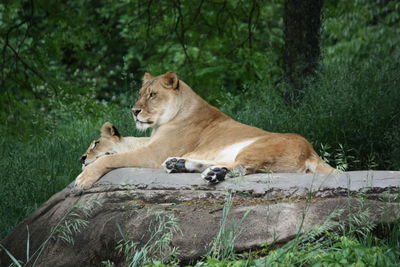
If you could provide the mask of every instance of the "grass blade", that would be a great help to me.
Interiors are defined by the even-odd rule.
[[[23,267],[22,266],[19,262],[2,244],[0,244],[1,248],[4,249],[4,250],[10,258],[14,263],[16,265],[19,267]]]
[[[29,228],[27,224],[26,229],[27,227],[27,232],[28,236],[27,234],[26,249],[26,262],[30,261],[29,260],[30,254],[30,237]]]

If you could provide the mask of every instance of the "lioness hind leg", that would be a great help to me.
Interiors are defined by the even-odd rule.
[[[201,172],[213,165],[213,163],[208,161],[183,158],[173,157],[171,157],[166,159],[162,165],[167,172],[170,173],[194,172]]]

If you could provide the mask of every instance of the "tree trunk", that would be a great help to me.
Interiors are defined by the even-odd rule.
[[[307,85],[306,83],[314,73],[318,65],[320,54],[320,36],[321,12],[323,4],[323,0],[286,0],[285,5],[284,21],[285,25],[284,34],[285,34],[284,65],[285,79],[289,85],[284,94],[285,99],[291,103],[295,102],[303,97]]]

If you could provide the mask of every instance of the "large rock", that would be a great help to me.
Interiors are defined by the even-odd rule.
[[[22,222],[1,243],[17,258],[25,262],[26,256],[26,244],[29,230],[30,255],[37,251],[41,252],[35,266],[101,266],[101,261],[110,260],[121,265],[124,259],[118,252],[116,248],[123,235],[142,246],[149,240],[161,221],[175,218],[180,231],[175,231],[169,246],[178,248],[180,259],[186,262],[199,257],[208,252],[219,231],[225,199],[228,191],[234,195],[232,206],[226,219],[226,225],[240,225],[240,235],[235,246],[237,251],[252,249],[271,242],[284,242],[295,237],[299,230],[305,231],[322,222],[335,210],[344,209],[342,215],[368,208],[371,213],[371,219],[377,222],[392,221],[398,218],[400,213],[399,204],[390,200],[392,195],[397,195],[400,182],[400,172],[386,171],[361,171],[330,175],[296,174],[257,174],[229,179],[217,185],[208,185],[201,179],[199,174],[165,174],[162,170],[125,168],[115,170],[106,175],[91,188],[79,196],[70,195],[70,186],[56,194]],[[79,226],[80,232],[67,233],[76,218],[83,218],[89,224]],[[10,261],[3,251],[1,255],[1,264],[5,265]],[[50,234],[55,238],[49,239]]]

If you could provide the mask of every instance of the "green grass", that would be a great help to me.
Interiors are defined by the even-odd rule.
[[[125,264],[130,267],[140,267],[152,263],[156,259],[160,260],[163,262],[177,262],[176,258],[179,253],[179,249],[171,245],[173,234],[181,234],[181,233],[177,219],[174,214],[169,214],[160,211],[156,211],[149,209],[148,211],[148,215],[154,218],[149,224],[148,228],[149,238],[144,245],[139,248],[139,243],[134,242],[125,235],[119,225],[118,226],[119,233],[122,238],[118,243],[116,249],[120,255],[125,258]],[[104,265],[109,265],[109,261],[105,261]]]
[[[251,211],[251,210],[246,211],[241,219],[236,223],[233,221],[229,221],[228,218],[233,202],[233,198],[232,193],[227,193],[222,213],[219,230],[217,235],[211,245],[211,249],[208,254],[207,258],[216,260],[225,261],[236,259],[235,246],[237,240],[240,236],[241,232],[241,227],[244,222]]]

